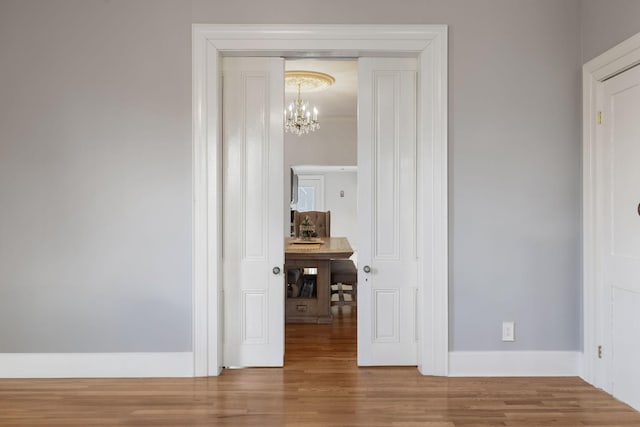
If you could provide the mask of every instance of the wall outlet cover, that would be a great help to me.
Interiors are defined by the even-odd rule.
[[[502,341],[515,341],[515,326],[513,321],[504,321],[502,324]]]

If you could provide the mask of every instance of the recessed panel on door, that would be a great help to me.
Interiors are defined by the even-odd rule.
[[[374,324],[374,332],[373,341],[377,343],[387,343],[391,342],[396,343],[400,342],[399,335],[399,326],[400,322],[399,313],[399,290],[388,290],[376,289],[374,292],[374,299],[375,305],[374,310],[375,316],[373,320]]]
[[[266,291],[243,291],[243,306],[242,304],[243,314],[242,318],[243,324],[242,330],[243,332],[243,340],[244,344],[265,344],[267,341],[267,327],[268,321],[267,317],[268,311]]]
[[[403,74],[398,71],[375,71],[373,78],[374,92],[373,109],[375,131],[374,142],[374,173],[373,177],[374,185],[372,195],[375,201],[374,220],[374,249],[376,258],[399,259],[399,253],[399,179],[400,167],[399,163],[400,149],[400,128],[402,124],[399,117],[400,93],[400,80]]]
[[[246,255],[247,259],[264,259],[265,255],[268,230],[264,223],[267,213],[269,193],[269,181],[265,178],[268,174],[268,163],[269,141],[267,133],[268,129],[266,125],[269,112],[269,96],[267,83],[268,73],[252,75],[244,72],[241,80],[244,100],[244,115],[247,120],[245,129],[244,166],[243,210],[242,210],[245,222],[244,231],[244,236]]]
[[[640,260],[640,213],[637,209],[640,205],[640,140],[637,136],[640,119],[640,84],[612,95],[612,101],[611,110],[613,114],[611,118],[615,132],[612,136],[616,139],[613,148],[612,170],[613,178],[612,210],[613,232],[613,251],[615,255],[633,257]]]

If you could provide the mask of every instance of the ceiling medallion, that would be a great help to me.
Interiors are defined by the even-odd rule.
[[[332,85],[336,81],[333,77],[327,74],[313,71],[295,70],[285,71],[285,91],[294,92],[299,89],[303,92],[313,92],[323,90]]]
[[[301,99],[300,92],[314,92],[326,89],[334,83],[335,79],[331,76],[327,74],[313,71],[293,70],[285,72],[285,92],[297,91],[297,98],[292,102],[284,113],[286,131],[295,134],[299,136],[319,129],[318,112],[317,107],[309,108],[308,102]]]

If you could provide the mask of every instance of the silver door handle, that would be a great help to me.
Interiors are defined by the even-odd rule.
[[[371,271],[371,267],[369,265],[365,265],[363,268],[363,271],[366,273],[370,273]]]
[[[273,267],[272,271],[274,275],[276,275],[280,274],[281,271],[280,267],[276,266],[274,267]]]

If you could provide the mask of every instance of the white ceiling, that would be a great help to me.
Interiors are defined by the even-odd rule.
[[[301,93],[302,98],[309,101],[310,106],[317,106],[319,113],[319,118],[321,122],[323,117],[355,117],[357,113],[357,60],[343,60],[339,59],[331,60],[302,59],[285,61],[285,70],[304,70],[320,72],[328,74],[335,78],[335,83],[325,90],[317,92]],[[289,105],[297,94],[288,91],[285,95],[285,106]]]

